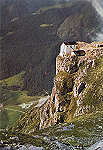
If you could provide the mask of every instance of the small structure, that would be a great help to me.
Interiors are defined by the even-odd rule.
[[[63,42],[60,47],[60,54],[58,54],[62,57],[63,57],[67,54],[69,54],[75,49],[75,45],[77,45],[77,42],[73,41],[74,42]]]
[[[92,42],[91,45],[95,48],[103,48],[103,42]]]
[[[78,56],[85,56],[85,54],[86,54],[84,50],[75,50],[77,51],[72,51]]]
[[[98,47],[102,47],[103,49],[103,44],[99,44]]]
[[[97,43],[96,46],[96,48],[101,48],[102,47],[103,49],[103,43],[101,44],[102,43]]]

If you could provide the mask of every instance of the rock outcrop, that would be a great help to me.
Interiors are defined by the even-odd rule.
[[[41,107],[40,112],[40,120],[41,120],[40,124],[40,128],[44,128],[55,124],[69,121],[75,117],[78,116],[94,111],[95,109],[101,105],[101,101],[103,100],[103,92],[101,92],[100,93],[102,84],[99,85],[98,90],[97,89],[96,84],[99,84],[99,82],[103,83],[103,72],[102,74],[103,67],[100,62],[103,56],[103,46],[102,48],[103,43],[100,43],[94,42],[90,44],[83,42],[78,42],[77,49],[75,49],[75,55],[70,55],[70,54],[63,57],[62,57],[58,55],[56,59],[56,75],[54,79],[54,86],[52,90],[52,93],[50,97],[44,106]]]
[[[18,131],[24,133],[30,133],[35,132],[35,130],[44,128],[60,123],[66,122],[70,122],[80,116],[89,113],[93,113],[97,111],[98,109],[102,108],[103,94],[103,42],[94,42],[90,44],[83,42],[78,42],[78,43],[75,50],[73,50],[74,55],[70,54],[66,55],[62,58],[59,54],[56,59],[56,75],[54,79],[54,87],[53,87],[51,95],[42,103],[37,105],[37,107],[31,106],[27,112],[21,116],[21,117],[18,121],[13,129],[13,131]]]

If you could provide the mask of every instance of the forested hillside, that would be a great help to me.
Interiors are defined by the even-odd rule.
[[[53,80],[55,73],[55,59],[59,51],[59,46],[63,40],[80,40],[90,42],[98,29],[97,27],[99,19],[97,19],[95,10],[89,2],[82,1],[72,2],[65,5],[57,5],[54,7],[48,7],[40,11],[35,14],[29,13],[25,16],[20,13],[20,16],[12,18],[7,25],[1,28],[1,37],[0,35],[1,43],[1,49],[2,47],[1,56],[1,62],[0,79],[3,79],[18,73],[24,70],[26,71],[24,78],[24,89],[29,90],[29,95],[34,94],[45,90],[50,91],[53,84]],[[26,11],[26,6],[23,13],[24,15]],[[88,13],[87,11],[88,8]],[[77,22],[76,20],[77,17]]]

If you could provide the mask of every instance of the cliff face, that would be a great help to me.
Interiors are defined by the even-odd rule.
[[[99,45],[103,45],[103,43],[96,43],[94,42],[90,44],[82,42],[78,42],[77,48],[74,52],[74,56],[70,54],[63,57],[62,57],[58,55],[56,59],[56,75],[54,79],[54,86],[52,90],[52,93],[50,97],[46,103],[40,110],[40,120],[41,120],[40,124],[40,128],[44,128],[48,126],[53,125],[57,123],[67,122],[76,117],[81,115],[95,111],[96,109],[102,105],[103,95],[102,87],[103,81],[103,74],[102,69],[103,71],[103,64],[102,66],[103,60],[103,48],[102,46],[100,47]]]
[[[16,126],[11,130],[15,131],[18,131],[24,133],[31,133],[38,129],[44,128],[60,123],[67,122],[71,122],[79,116],[91,113],[97,112],[98,108],[100,110],[102,109],[103,93],[103,42],[94,42],[90,44],[83,42],[78,42],[78,43],[75,50],[69,54],[62,57],[58,55],[56,59],[56,75],[54,79],[54,85],[52,91],[51,96],[46,99],[43,103],[39,104],[36,106],[31,106],[31,108],[24,114],[21,117],[16,124]]]

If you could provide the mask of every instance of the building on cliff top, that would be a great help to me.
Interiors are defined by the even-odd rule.
[[[60,47],[60,54],[58,54],[62,57],[63,57],[67,54],[70,54],[74,49],[75,51],[75,48],[77,44],[78,43],[74,41],[72,42],[63,42]]]
[[[103,42],[92,42],[91,45],[96,48],[103,48]]]

